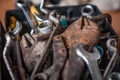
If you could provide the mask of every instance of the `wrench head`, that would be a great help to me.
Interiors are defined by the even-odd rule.
[[[106,45],[108,49],[112,52],[116,52],[118,50],[116,48],[117,44],[116,40],[112,38],[111,38],[107,40]],[[113,44],[112,45],[112,43],[113,43]]]
[[[86,62],[88,62],[88,60],[93,59],[91,60],[96,60],[96,61],[100,59],[101,55],[100,57],[100,53],[99,50],[95,47],[93,47],[93,51],[91,52],[86,51],[83,44],[81,43],[77,46],[76,50],[76,54],[80,57]]]
[[[49,15],[49,19],[55,23],[56,25],[60,24],[60,22],[58,18],[60,15],[56,10],[52,10],[54,11],[51,11]],[[56,17],[55,18],[55,16],[56,16]]]

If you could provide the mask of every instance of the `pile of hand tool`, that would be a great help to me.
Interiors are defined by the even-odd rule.
[[[112,20],[111,16],[108,14],[102,14],[99,10],[95,5],[88,4],[75,6],[63,6],[45,7],[45,1],[41,0],[40,6],[33,5],[30,1],[18,0],[16,3],[16,9],[7,11],[5,15],[5,30],[0,21],[0,80],[120,80],[120,60],[119,49],[117,48],[117,44],[118,38],[115,32],[111,26]]]

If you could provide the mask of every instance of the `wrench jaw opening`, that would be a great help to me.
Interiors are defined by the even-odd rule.
[[[94,59],[99,60],[100,58],[100,54],[99,50],[95,47],[93,47],[93,49],[91,53],[87,51],[84,49],[84,45],[81,43],[77,46],[76,51],[77,55],[81,57],[83,57],[83,59],[87,62],[89,61],[87,60],[90,56],[93,58]],[[88,54],[89,56],[87,56]],[[96,54],[97,53],[99,54]],[[84,55],[85,55],[85,56],[84,57]],[[92,56],[93,55],[95,56]],[[90,55],[89,55],[89,54],[90,54]],[[87,59],[86,59],[86,58],[87,58]]]
[[[99,69],[97,62],[98,59],[100,59],[100,54],[98,50],[94,47],[93,46],[93,50],[92,53],[88,52],[84,49],[84,45],[81,43],[77,46],[76,50],[76,54],[84,60],[87,65],[90,72],[91,76],[93,80],[103,80],[102,76]]]

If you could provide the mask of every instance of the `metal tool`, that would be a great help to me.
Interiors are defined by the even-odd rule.
[[[3,53],[3,58],[5,62],[7,68],[12,79],[13,80],[17,80],[16,75],[17,74],[14,74],[13,70],[10,64],[11,64],[9,58],[10,54],[13,49],[15,45],[16,37],[11,33],[7,33],[5,34],[6,42]]]
[[[76,50],[77,49],[73,48],[68,52],[70,52],[69,55],[70,53],[68,61],[69,65],[68,63],[68,69],[66,69],[67,71],[66,72],[68,73],[64,74],[63,80],[74,80],[72,79],[77,80],[81,80],[84,74],[82,73],[85,72],[85,65],[86,67],[84,60],[76,54]],[[78,68],[78,66],[79,66],[79,67]]]
[[[92,16],[94,17],[89,17],[89,19],[91,19],[93,21],[98,22],[96,21],[101,21],[103,22],[101,22],[97,25],[101,25],[99,24],[104,22],[102,21],[104,19],[106,19],[111,25],[112,21],[112,18],[110,14],[101,14],[103,15]]]
[[[60,21],[58,19],[54,17],[54,18],[56,21],[54,21],[59,23],[56,24],[56,27],[53,28],[53,31],[52,31],[50,36],[46,44],[42,54],[38,61],[37,62],[35,66],[31,75],[30,80],[32,80],[33,77],[36,73],[37,71],[42,70],[41,69],[48,55],[47,51],[48,51],[51,43],[54,35],[56,32],[59,26],[60,27],[58,24],[60,23],[58,21]],[[53,13],[53,12],[52,11],[52,13]],[[53,18],[52,17],[52,19],[53,19]],[[39,69],[40,70],[38,70],[38,69]]]
[[[22,57],[21,54],[20,46],[19,42],[20,40],[19,39],[20,35],[19,35],[22,29],[22,24],[18,21],[16,21],[16,26],[14,30],[11,32],[17,37],[16,44],[16,48],[15,46],[16,53],[15,53],[17,57],[17,67],[19,75],[21,80],[26,80],[25,70],[24,70],[21,57]]]
[[[39,12],[36,7],[34,5],[30,6],[30,12],[31,12],[31,14],[33,14],[31,15],[34,20],[34,21],[36,21],[36,22],[34,22],[35,23],[37,22],[37,24],[39,26],[44,21],[40,16],[43,16],[43,14]],[[33,16],[32,15],[33,15]]]
[[[120,80],[120,73],[118,72],[113,72],[110,76],[108,80]]]
[[[22,24],[18,21],[16,21],[16,26],[13,30],[12,33],[17,36],[17,34],[18,36],[21,31],[22,29]]]
[[[39,78],[44,80],[48,80],[48,76],[49,78],[49,80],[58,80],[59,79],[61,74],[60,74],[63,68],[66,61],[67,56],[67,52],[63,41],[62,37],[58,36],[56,37],[54,37],[53,42],[53,46],[52,44],[53,48],[53,56],[54,54],[53,61],[52,65],[53,63],[53,65],[42,73],[38,73],[35,75],[33,80],[35,80],[35,78]]]
[[[110,38],[109,40],[108,38],[106,45],[109,51],[110,50],[113,54],[110,61],[107,66],[104,73],[104,74],[103,76],[106,80],[114,68],[118,58],[119,54],[117,48],[116,49],[117,44],[116,40],[112,38]]]
[[[78,45],[76,49],[76,51],[77,55],[83,59],[87,65],[93,80],[103,80],[102,76],[99,69],[97,62],[98,59],[100,59],[100,54],[98,50],[94,47],[92,53],[88,52],[84,49],[84,45],[82,43]]]
[[[25,64],[27,71],[30,72],[34,69],[34,67],[38,60],[41,56],[43,52],[43,50],[46,44],[47,40],[47,39],[43,41],[40,41],[35,39],[37,36],[33,34],[34,35],[31,35],[27,33],[26,34],[22,36],[21,45],[22,52],[23,56],[23,60]],[[36,35],[41,35],[39,33]]]
[[[44,0],[41,0],[40,7],[39,6],[40,12],[41,10],[44,14],[48,14],[49,13],[44,7],[43,9],[44,4]]]
[[[26,76],[25,71],[23,67],[21,56],[20,45],[18,39],[16,42],[16,49],[15,47],[16,51],[17,61],[17,66],[19,75],[21,80],[26,80]]]
[[[40,71],[47,57],[48,53],[46,52],[50,49],[49,48],[50,45],[55,32],[56,32],[57,28],[55,28],[52,32],[46,44],[42,54],[38,61],[37,62],[35,66],[31,75],[31,76],[30,80],[32,80],[32,78],[38,70],[39,69]]]
[[[17,2],[17,6],[22,10],[29,24],[29,25],[31,28],[32,29],[35,31],[36,31],[35,28],[35,27],[30,17],[24,8],[24,4],[23,4],[19,2]]]
[[[45,21],[36,14],[34,14],[34,16],[36,19],[37,20],[40,22],[41,22]]]
[[[46,20],[44,21],[39,25],[38,30],[43,34],[47,34],[51,32],[53,28],[53,24],[50,20]]]
[[[51,20],[57,27],[60,23],[59,18],[60,17],[59,13],[55,10],[54,10],[50,12],[49,16],[49,20]],[[56,19],[54,16],[55,14],[57,17]]]
[[[94,10],[92,6],[91,5],[87,5],[81,8],[82,17],[83,16],[87,16],[88,17],[93,16],[94,12]]]

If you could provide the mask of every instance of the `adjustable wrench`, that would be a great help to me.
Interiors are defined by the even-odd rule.
[[[117,43],[115,39],[111,38],[109,40],[108,38],[106,45],[109,50],[113,53],[112,57],[105,70],[105,71],[103,76],[106,80],[110,74],[115,66],[117,60],[119,55],[116,47],[117,45]],[[114,45],[112,45],[112,42],[114,42]]]
[[[100,59],[100,54],[98,50],[97,50],[94,46],[93,51],[92,53],[88,52],[84,49],[84,46],[81,42],[81,44],[77,46],[76,50],[76,54],[84,60],[87,65],[90,72],[91,76],[93,80],[103,80],[102,76],[99,69],[97,62],[98,59]]]

